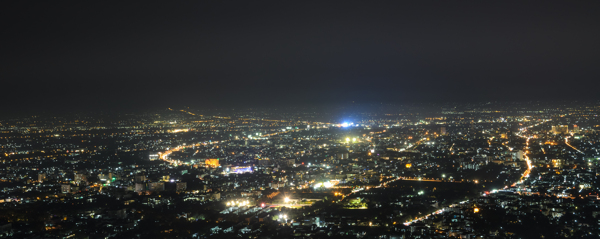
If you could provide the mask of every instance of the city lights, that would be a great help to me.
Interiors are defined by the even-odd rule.
[[[459,2],[383,1],[339,2],[295,1],[261,2],[195,1],[148,4],[124,0],[116,4],[79,1],[75,4],[58,1],[11,1],[3,7],[6,25],[3,32],[0,138],[0,238],[406,238],[600,238],[600,72],[597,67],[600,44],[600,1],[529,2]]]

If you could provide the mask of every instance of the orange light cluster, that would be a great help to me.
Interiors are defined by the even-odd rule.
[[[219,166],[220,165],[219,163],[219,159],[206,159],[205,161],[205,165],[208,167],[213,167],[215,168]]]

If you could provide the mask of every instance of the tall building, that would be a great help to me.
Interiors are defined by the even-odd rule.
[[[446,127],[440,127],[440,135],[446,135],[447,131],[446,133]]]
[[[150,191],[164,191],[164,182],[151,182],[148,186]]]
[[[141,192],[146,190],[146,184],[144,183],[135,183],[135,192]]]
[[[110,180],[109,175],[101,173],[102,174],[98,174],[98,178],[103,181],[108,181]]]
[[[38,182],[40,182],[40,183],[45,181],[47,180],[47,176],[46,173],[39,173],[38,176]]]
[[[512,152],[513,159],[517,159],[522,160],[524,159],[524,152],[522,150],[519,150]]]
[[[138,183],[139,183],[143,182],[147,180],[145,175],[136,175],[134,178],[135,182]]]
[[[579,129],[578,125],[574,125],[573,128],[573,133],[578,134],[580,133],[580,129]]]

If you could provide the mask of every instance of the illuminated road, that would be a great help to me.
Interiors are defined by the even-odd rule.
[[[230,140],[223,140],[219,141],[216,141],[208,143],[204,142],[205,143],[199,143],[192,145],[180,145],[174,148],[166,150],[165,152],[159,152],[159,158],[162,160],[171,164],[183,164],[183,162],[179,160],[175,160],[169,159],[169,156],[174,152],[180,151],[186,147],[191,147],[195,146],[197,147],[210,144],[214,144],[223,143],[228,141]],[[306,129],[293,129],[291,130],[287,130],[285,131],[262,135],[261,137],[265,138],[291,132],[297,132]],[[193,114],[193,113],[181,110],[181,111],[186,113]],[[314,124],[316,123],[312,123],[310,124]]]
[[[526,138],[526,142],[524,158],[526,162],[527,166],[527,168],[522,175],[519,182],[518,182],[512,185],[515,186],[517,185],[515,184],[519,184],[523,183],[524,179],[528,177],[529,177],[529,175],[533,166],[530,159],[528,155],[529,153],[529,142],[532,137],[533,136],[527,136],[521,135],[527,131],[527,127],[522,129],[523,133],[521,134],[516,134],[521,137]],[[528,127],[529,128],[539,125],[539,123]]]
[[[522,174],[520,182],[519,180],[519,184],[521,184],[525,178],[529,177],[529,175],[533,166],[529,158],[530,157],[526,154],[529,153],[529,140],[533,137],[529,136],[529,137],[521,135],[522,134],[516,134],[519,136],[527,139],[526,142],[525,152],[524,158],[527,164],[527,170]],[[442,209],[426,215],[404,223],[404,225],[408,226],[413,223],[416,222],[421,221],[430,217],[431,216],[442,213],[446,210]],[[448,207],[454,207],[460,204],[462,204],[468,202],[468,199],[467,201],[463,201],[457,204],[453,204]],[[530,128],[536,126],[537,126],[541,123],[539,123],[528,127]],[[528,128],[525,128],[521,131],[525,132]],[[491,193],[495,193],[493,190]],[[513,186],[515,185],[514,183]]]
[[[568,138],[570,137],[565,137],[565,143],[570,147],[578,152],[583,154],[583,152],[571,145],[568,141]]]
[[[525,180],[523,179],[529,177],[530,172],[532,168],[531,160],[530,160],[528,155],[526,154],[529,153],[529,141],[531,137],[527,137],[526,144],[526,150],[524,156],[528,168],[527,169],[523,174],[519,183],[521,183]]]

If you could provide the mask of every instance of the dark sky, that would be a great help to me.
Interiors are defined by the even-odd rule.
[[[600,1],[530,1],[419,1],[415,4],[404,1],[163,1],[157,4],[146,1],[100,1],[92,5],[89,1],[42,1],[38,2],[18,1],[17,5],[1,5],[2,31],[0,62],[0,105],[4,112],[68,109],[145,108],[172,106],[211,107],[233,106],[238,107],[334,104],[354,101],[362,103],[381,102],[396,103],[507,100],[545,100],[600,99]]]

